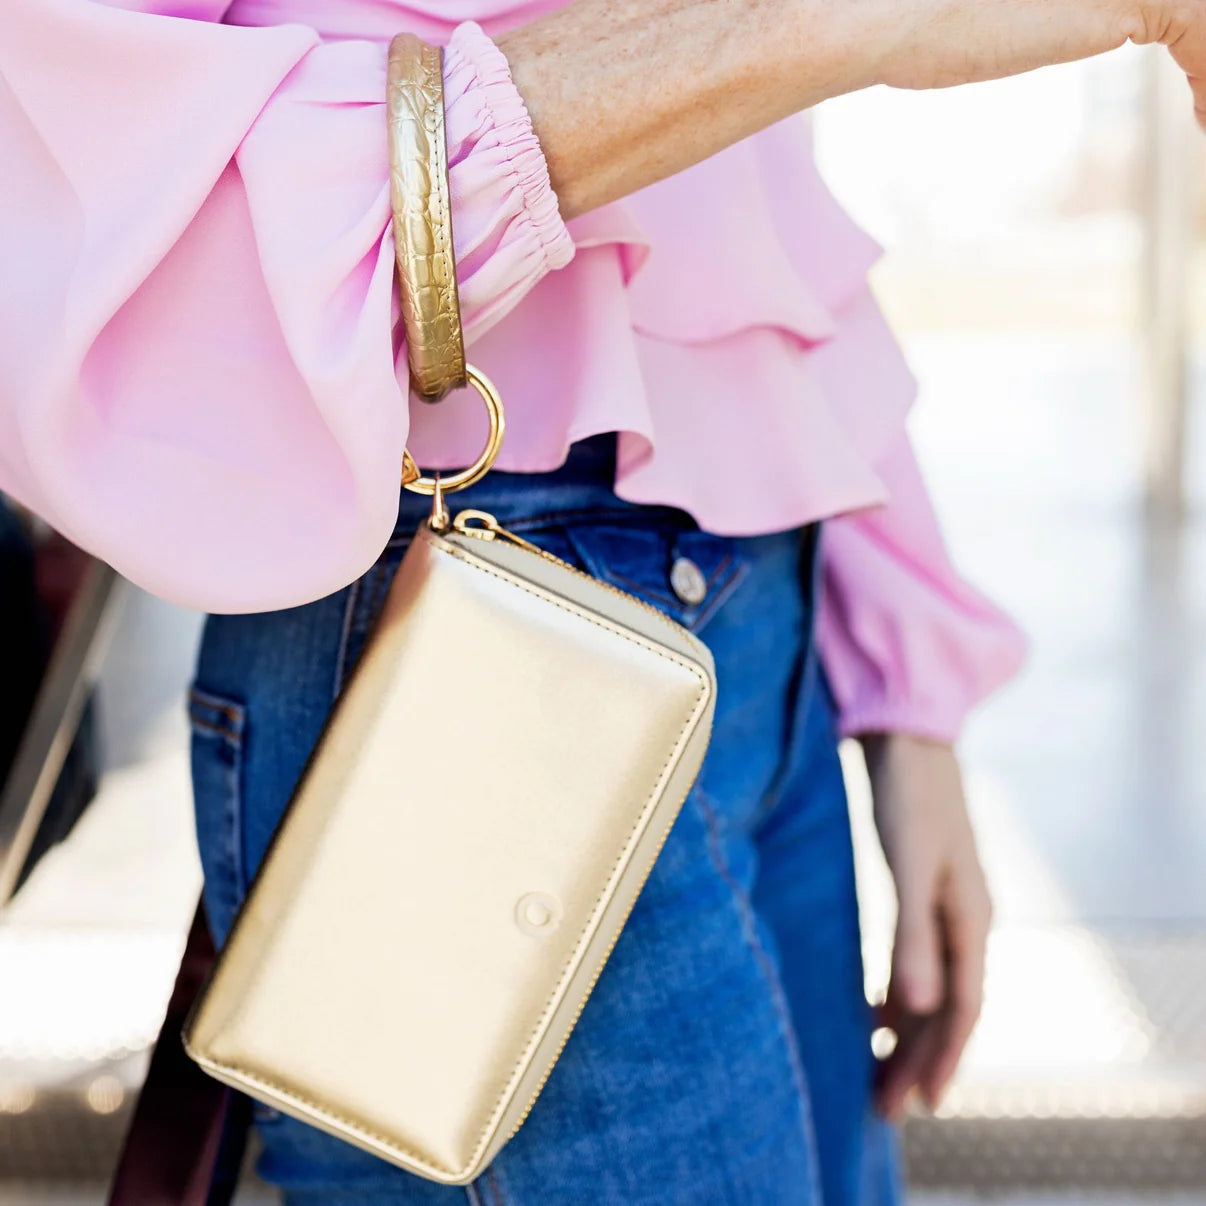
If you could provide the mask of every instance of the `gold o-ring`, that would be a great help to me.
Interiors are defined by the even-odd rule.
[[[439,479],[440,490],[445,494],[466,488],[483,478],[494,463],[501,449],[505,432],[505,420],[501,399],[491,380],[471,365],[466,364],[467,383],[476,389],[486,406],[489,428],[486,445],[479,457],[469,467]],[[403,485],[407,490],[429,496],[435,494],[436,478],[422,476],[409,452],[403,452]]]

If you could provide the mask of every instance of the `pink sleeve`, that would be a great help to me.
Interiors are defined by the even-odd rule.
[[[900,731],[943,741],[954,740],[970,708],[1017,672],[1025,652],[1025,638],[1007,617],[959,577],[951,563],[906,434],[902,431],[898,442],[877,469],[891,496],[886,506],[827,521],[822,542],[823,584],[817,631],[818,649],[836,700],[842,734]]]
[[[400,459],[408,429],[404,355],[399,372],[384,112],[386,46],[370,41],[325,42],[302,24],[245,29],[219,24],[226,0],[121,0],[122,8],[88,0],[2,0],[0,21],[0,486],[144,587],[183,604],[224,612],[295,605],[338,589],[367,568],[387,540],[396,516]],[[463,308],[470,337],[499,319],[545,274],[573,255],[531,126],[501,54],[476,25],[464,23],[453,34],[446,58],[447,132]]]

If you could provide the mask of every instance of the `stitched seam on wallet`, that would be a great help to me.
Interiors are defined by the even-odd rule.
[[[423,533],[433,550],[458,559],[577,618],[641,647],[691,672],[698,680],[700,687],[642,808],[607,878],[609,884],[618,869],[630,861],[635,847],[634,839],[642,832],[661,794],[656,789],[664,780],[684,739],[698,721],[709,684],[708,678],[687,659],[621,627],[611,625],[581,608],[571,607],[549,593],[467,555],[460,550]],[[612,892],[605,886],[596,901],[520,1054],[490,1112],[464,1168],[472,1167],[489,1143],[505,1110],[508,1097],[514,1092],[554,1010],[556,1002],[572,976]],[[247,1084],[267,1089],[280,1098],[307,1108],[313,1115],[337,1125],[358,1136],[371,1141],[425,1169],[460,1175],[465,1169],[449,1169],[402,1147],[391,1139],[325,1107],[315,1101],[272,1080],[207,1056],[197,1062],[241,1078]]]

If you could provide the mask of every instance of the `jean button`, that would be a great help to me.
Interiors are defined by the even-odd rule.
[[[698,565],[688,557],[678,557],[673,562],[670,573],[670,584],[675,594],[682,603],[688,606],[695,606],[703,601],[707,593],[707,582]]]

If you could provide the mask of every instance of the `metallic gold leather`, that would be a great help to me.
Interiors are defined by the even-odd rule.
[[[216,1077],[422,1176],[465,1185],[482,1171],[526,1115],[581,1010],[703,759],[714,709],[715,681],[710,653],[695,637],[654,609],[535,550],[467,531],[438,535],[424,525],[402,562],[380,620],[297,791],[185,1036],[188,1052]]]
[[[466,382],[466,366],[458,298],[450,207],[443,96],[442,51],[405,32],[392,39],[388,58],[387,113],[389,140],[391,201],[402,314],[412,386],[419,395],[433,401]]]

